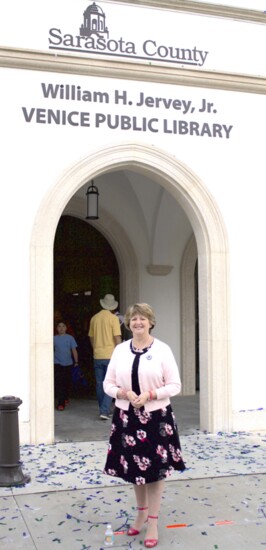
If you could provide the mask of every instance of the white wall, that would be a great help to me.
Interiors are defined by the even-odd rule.
[[[226,226],[230,252],[231,333],[232,342],[233,406],[234,411],[265,408],[266,371],[264,367],[264,314],[266,303],[264,245],[266,226],[264,207],[266,100],[265,95],[188,87],[174,85],[63,74],[5,68],[1,68],[0,112],[3,140],[0,170],[2,186],[2,214],[0,220],[2,259],[2,332],[5,344],[2,350],[2,364],[7,366],[1,385],[1,394],[18,394],[23,400],[21,419],[28,419],[29,393],[28,383],[29,363],[29,245],[36,215],[46,194],[56,183],[65,171],[97,148],[130,140],[153,145],[166,151],[186,165],[199,177],[216,202]],[[170,326],[179,350],[179,297],[176,284],[181,253],[191,229],[185,216],[171,217],[181,225],[168,226],[162,233],[160,221],[176,208],[166,194],[160,204],[157,228],[152,226],[154,204],[149,203],[147,180],[144,189],[134,176],[131,185],[134,190],[129,204],[127,196],[121,198],[121,204],[112,199],[111,187],[108,199],[109,212],[125,227],[138,255],[140,270],[140,298],[153,303],[160,312],[160,324],[157,329],[163,339],[168,339]],[[182,14],[156,10],[102,2],[109,19],[113,36],[121,31],[121,20],[128,40],[131,32],[136,41],[146,38],[148,13],[153,23],[154,35],[161,44],[169,37],[169,45],[176,45],[173,27],[178,19],[180,41],[188,47],[195,38],[198,47],[209,52],[204,67],[197,69],[234,71],[258,75],[265,74],[265,29],[263,25]],[[0,21],[3,46],[48,50],[48,29],[57,25],[77,32],[84,8],[81,2],[73,20],[73,2],[46,3],[39,21],[35,2],[3,4]],[[109,103],[44,97],[42,84],[80,86],[82,90],[106,92]],[[69,113],[74,110],[73,121],[80,121],[80,112],[88,113],[86,126],[48,123],[49,110]],[[173,263],[173,269],[168,277],[158,279],[147,274],[146,264]],[[138,37],[127,27],[128,12],[141,23]],[[169,240],[169,233],[180,234],[182,229],[182,239],[172,238],[167,249],[162,247],[165,238]],[[116,92],[126,93],[127,104],[115,103]],[[116,114],[119,118],[119,128],[108,128],[107,117],[114,124]],[[121,116],[129,117],[130,129],[121,129],[125,121]],[[147,105],[139,105],[141,97],[150,98]],[[209,110],[202,112],[202,105],[212,104]],[[99,113],[107,119],[98,125]],[[135,209],[139,212],[137,225],[135,219]],[[29,14],[36,16],[34,26]],[[150,62],[146,59],[138,62],[143,65]],[[185,126],[191,132],[183,133]],[[77,187],[85,185],[77,181]]]
[[[10,364],[10,348],[13,356],[12,365],[7,372],[2,387],[2,393],[22,393],[27,403],[26,381],[28,374],[28,288],[29,282],[28,261],[30,234],[38,208],[47,190],[51,188],[62,173],[90,150],[94,150],[100,145],[132,139],[153,144],[171,153],[188,166],[199,176],[216,201],[226,224],[230,247],[232,335],[233,400],[235,409],[263,407],[265,400],[265,371],[262,367],[264,354],[264,311],[266,302],[264,248],[265,222],[263,197],[265,173],[264,153],[265,133],[265,96],[213,90],[194,89],[177,86],[142,83],[137,91],[134,83],[78,76],[54,74],[2,69],[1,78],[5,85],[2,90],[1,112],[2,130],[5,136],[5,152],[1,165],[1,180],[5,182],[2,192],[5,206],[1,219],[1,235],[9,237],[3,240],[2,250],[8,261],[4,262],[2,270],[5,327],[18,326],[15,350],[12,330],[5,332],[4,364]],[[98,129],[36,123],[35,116],[27,123],[21,109],[26,108],[28,113],[37,108],[46,109],[76,110],[85,109],[77,102],[43,99],[41,82],[75,84],[91,90],[99,89],[108,91],[110,102],[99,107],[101,112],[112,115],[130,112],[127,108],[116,109],[113,104],[114,90],[126,90],[134,102],[138,99],[140,90],[148,97],[180,98],[184,101],[191,101],[190,114],[185,115],[176,110],[156,109],[157,126],[162,128],[164,118],[170,126],[176,120],[195,121],[208,124],[211,132],[214,124],[221,124],[221,137],[202,136],[114,130],[103,127]],[[151,300],[161,311],[162,326],[176,326],[178,317],[175,302],[159,299],[157,289],[158,282],[146,274],[145,267],[149,257],[156,263],[165,262],[178,266],[175,259],[175,238],[167,250],[162,249],[163,234],[155,235],[155,247],[149,250],[149,239],[143,240],[144,233],[150,234],[147,198],[142,193],[147,219],[141,209],[141,222],[135,224],[135,208],[139,206],[135,195],[129,207],[109,201],[110,212],[126,227],[131,240],[139,251],[141,298]],[[151,117],[149,108],[133,107],[132,114],[140,120]],[[214,104],[215,113],[199,113],[198,109],[203,99]],[[99,110],[97,102],[84,107],[90,110],[92,121]],[[171,202],[169,198],[159,215],[164,217],[171,208]],[[178,272],[174,270],[165,283],[166,287]],[[227,139],[223,125],[232,129]],[[164,329],[161,335],[165,338],[168,329]],[[172,227],[173,232],[180,231],[178,227]],[[148,224],[144,231],[143,223]]]

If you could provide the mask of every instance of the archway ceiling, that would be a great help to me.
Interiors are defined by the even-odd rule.
[[[143,257],[147,263],[170,264],[175,264],[177,256],[182,253],[188,239],[192,233],[192,229],[187,217],[181,207],[165,189],[153,180],[144,175],[132,170],[120,170],[98,176],[94,181],[99,191],[100,216],[104,212],[116,220],[127,234],[135,249],[143,253]],[[81,217],[84,217],[86,210],[86,193],[89,183],[79,189],[75,196],[79,199]]]

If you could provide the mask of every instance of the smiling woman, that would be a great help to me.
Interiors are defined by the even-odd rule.
[[[156,323],[154,311],[148,303],[139,303],[131,306],[126,311],[124,323],[132,331],[133,339],[116,346],[109,364],[104,382],[104,391],[116,400],[108,451],[104,472],[109,475],[119,477],[133,484],[136,498],[138,514],[133,525],[128,531],[128,536],[136,536],[147,522],[147,533],[144,542],[145,547],[150,548],[158,544],[158,533],[157,522],[164,485],[164,480],[175,470],[183,471],[185,467],[182,457],[177,425],[169,398],[179,393],[181,389],[181,383],[177,365],[170,347],[152,336],[151,331]]]

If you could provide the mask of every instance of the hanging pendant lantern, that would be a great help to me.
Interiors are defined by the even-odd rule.
[[[94,184],[93,180],[92,179],[91,184],[88,188],[86,193],[87,199],[87,214],[86,219],[99,219],[98,212],[98,202],[99,194],[98,189]]]

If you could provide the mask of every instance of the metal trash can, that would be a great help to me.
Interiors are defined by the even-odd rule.
[[[22,401],[21,399],[13,396],[5,396],[0,399],[0,487],[6,487],[24,485],[30,481],[30,475],[23,475],[20,459],[19,427],[18,418],[18,408]]]

